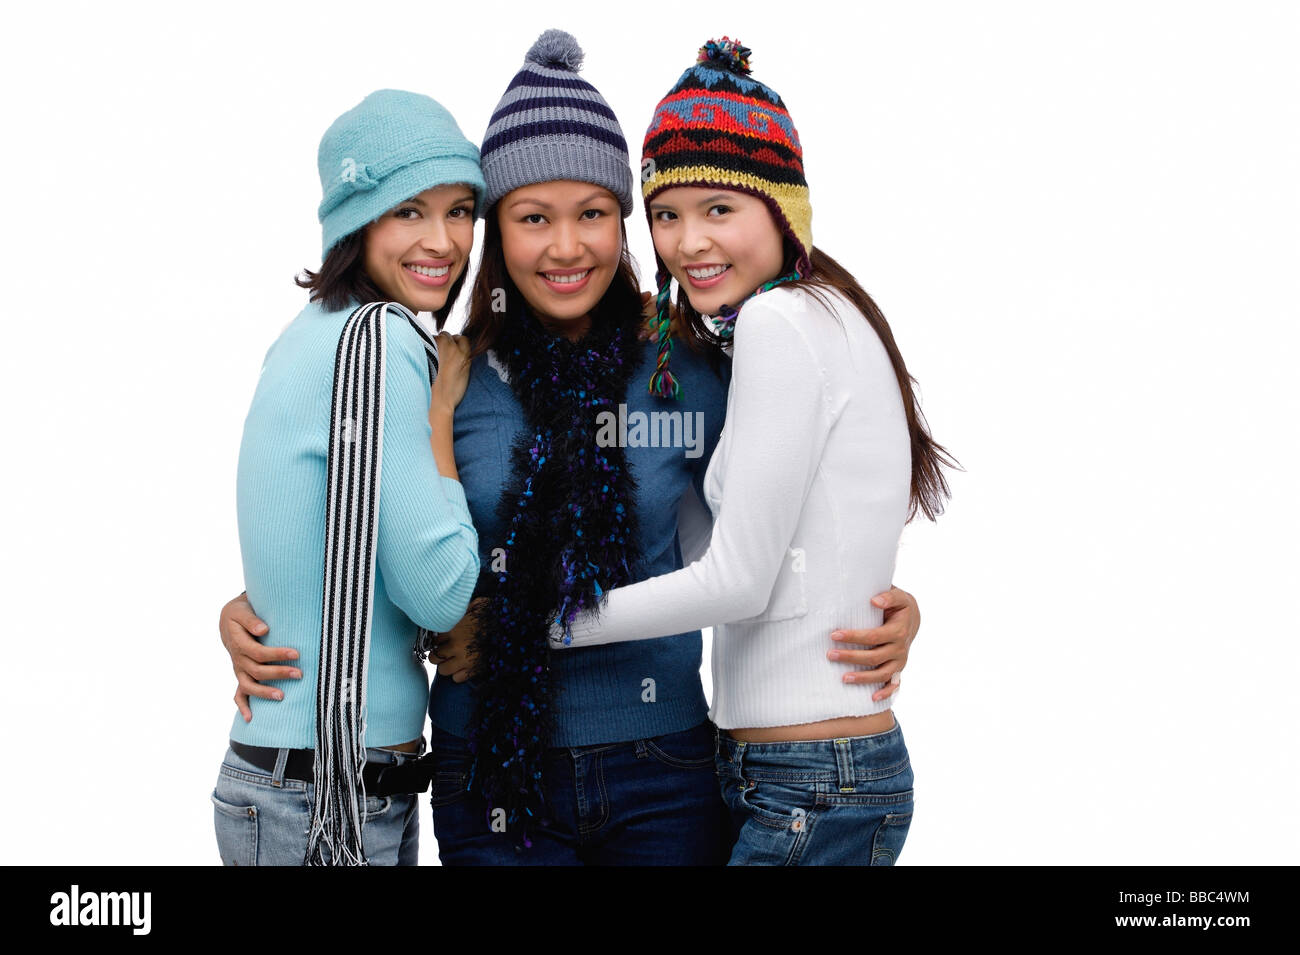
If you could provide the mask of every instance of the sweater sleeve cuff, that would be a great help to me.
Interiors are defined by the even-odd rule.
[[[439,475],[443,490],[449,503],[456,507],[463,515],[468,515],[467,501],[463,486],[458,480],[441,475]]]

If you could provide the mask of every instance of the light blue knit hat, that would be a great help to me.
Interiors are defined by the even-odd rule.
[[[627,217],[633,209],[633,178],[625,138],[616,117],[597,89],[578,75],[584,55],[575,38],[564,30],[547,29],[528,51],[523,65],[494,110],[482,146],[482,165],[487,187],[485,206],[489,208],[510,191],[533,183],[569,180],[592,183],[604,187],[618,198],[623,217]]]
[[[318,167],[324,196],[317,211],[323,230],[323,257],[327,255],[337,242],[383,215],[386,211],[425,190],[444,184],[466,183],[475,191],[475,218],[483,216],[485,185],[479,163],[479,149],[464,137],[451,114],[431,97],[406,91],[386,89],[371,93],[359,104],[336,119],[322,137],[318,151]]]

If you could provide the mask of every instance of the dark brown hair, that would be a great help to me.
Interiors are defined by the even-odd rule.
[[[388,299],[365,270],[364,228],[351,233],[341,240],[328,252],[318,273],[305,269],[294,280],[299,287],[311,290],[310,301],[319,302],[330,312],[342,311],[353,303],[364,304]],[[438,330],[442,328],[465,282],[468,266],[450,287],[445,305],[434,313]]]
[[[941,467],[964,470],[945,448],[934,441],[913,390],[916,379],[909,374],[888,323],[877,305],[849,272],[835,260],[814,246],[810,256],[812,271],[809,275],[776,287],[804,287],[824,305],[830,307],[824,295],[825,290],[837,290],[850,300],[879,336],[892,364],[902,396],[910,438],[912,471],[908,522],[912,520],[919,510],[932,521],[943,512],[943,501],[952,496]],[[699,313],[690,304],[686,292],[679,287],[677,301],[683,316],[682,324],[700,339],[719,349],[726,340],[717,336]],[[794,247],[786,238],[785,243],[784,275],[793,271],[796,259]]]

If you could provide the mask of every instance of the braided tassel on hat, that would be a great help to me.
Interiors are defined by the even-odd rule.
[[[657,354],[656,371],[652,374],[649,385],[649,393],[662,397],[670,397],[680,400],[682,394],[680,385],[667,367],[672,351],[672,340],[670,330],[670,293],[672,277],[666,268],[661,267],[656,274],[658,289],[656,301],[657,315],[650,322],[651,330],[657,332]]]

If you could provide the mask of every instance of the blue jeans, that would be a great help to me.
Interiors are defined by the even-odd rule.
[[[723,865],[730,847],[726,811],[719,796],[714,769],[715,737],[713,725],[707,721],[690,730],[634,741],[548,749],[544,767],[545,794],[552,819],[529,832],[531,847],[516,849],[513,834],[494,830],[490,807],[480,794],[465,791],[471,756],[464,739],[433,727],[430,750],[438,756],[431,801],[440,859],[444,865]]]
[[[225,866],[298,866],[304,863],[314,799],[314,784],[284,777],[284,765],[290,750],[281,748],[276,770],[270,773],[242,759],[228,747],[212,797],[217,845]],[[371,865],[416,865],[418,861],[418,801],[415,793],[380,797],[367,796],[362,825],[363,848]],[[368,747],[367,762],[400,763],[415,759],[418,755]]]
[[[742,743],[720,733],[717,760],[718,777],[736,838],[729,865],[893,865],[905,842],[913,811],[913,773],[900,725],[885,732],[866,736],[806,742]]]

